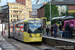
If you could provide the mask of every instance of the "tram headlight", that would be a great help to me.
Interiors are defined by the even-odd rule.
[[[31,34],[30,33],[29,37],[32,38]]]
[[[42,37],[41,33],[39,37]]]

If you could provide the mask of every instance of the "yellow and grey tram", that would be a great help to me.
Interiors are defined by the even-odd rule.
[[[42,42],[42,23],[41,19],[37,18],[30,18],[20,21],[10,24],[10,36],[15,38],[16,39],[20,40],[24,42]]]

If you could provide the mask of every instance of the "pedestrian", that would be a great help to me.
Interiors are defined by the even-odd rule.
[[[53,24],[51,27],[51,36],[53,36]]]
[[[62,31],[62,25],[59,26],[60,31]]]
[[[70,32],[69,36],[71,39],[73,31],[73,30],[70,26]]]
[[[75,25],[74,27],[74,34],[75,32]]]
[[[69,22],[66,22],[65,29],[65,34],[64,38],[67,38],[65,37],[69,38],[70,34],[70,27],[68,23]]]
[[[46,29],[47,35],[48,37],[49,31],[48,25]]]
[[[62,25],[60,25],[59,28],[60,31],[59,32],[62,36]]]
[[[61,38],[64,37],[65,33],[65,27],[63,25],[62,31]]]
[[[54,21],[53,27],[54,35],[55,39],[57,37],[56,32],[57,34],[57,26],[55,22]]]

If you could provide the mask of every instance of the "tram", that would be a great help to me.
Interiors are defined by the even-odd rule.
[[[37,18],[30,18],[20,21],[10,24],[10,36],[15,38],[16,39],[17,39],[24,42],[42,42],[42,23],[41,19]]]

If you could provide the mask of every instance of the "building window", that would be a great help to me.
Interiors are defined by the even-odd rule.
[[[11,21],[12,23],[12,18]]]
[[[12,10],[10,10],[10,13],[12,13]]]
[[[12,8],[12,6],[9,7]]]
[[[25,8],[28,9],[30,8]]]
[[[13,15],[13,17],[16,17],[18,15]]]
[[[19,3],[22,4],[22,2]]]
[[[12,19],[12,22],[16,22],[16,19]]]
[[[12,18],[12,15],[11,16]]]
[[[18,11],[13,11],[13,13],[18,13]]]
[[[15,6],[12,7],[15,8]]]
[[[13,7],[13,8],[18,9],[18,7],[14,6]]]
[[[22,13],[22,11],[19,11],[19,13]]]
[[[12,9],[11,12],[12,14]]]

